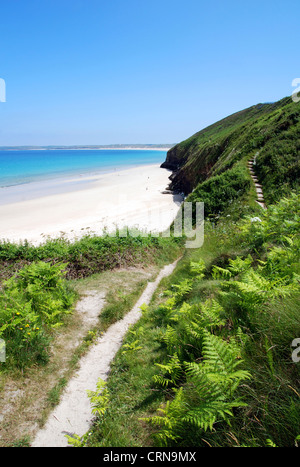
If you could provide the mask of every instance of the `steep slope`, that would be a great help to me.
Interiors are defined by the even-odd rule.
[[[204,129],[170,149],[167,154],[167,158],[162,167],[171,169],[173,173],[170,178],[170,188],[175,191],[179,191],[188,194],[205,181],[230,169],[241,161],[248,160],[255,157],[255,170],[259,183],[263,186],[265,198],[268,203],[278,200],[282,195],[289,193],[291,189],[298,189],[299,185],[300,165],[299,161],[300,137],[300,104],[293,102],[291,98],[287,97],[275,103],[259,104],[236,113]]]

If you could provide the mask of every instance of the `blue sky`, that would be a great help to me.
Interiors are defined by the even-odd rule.
[[[293,93],[292,80],[300,77],[299,54],[299,27],[300,1],[256,0],[219,0],[215,1],[189,0],[5,0],[0,2],[0,77],[6,81],[6,103],[0,103],[0,145],[43,145],[159,143],[176,143],[225,116],[260,102],[275,101]]]

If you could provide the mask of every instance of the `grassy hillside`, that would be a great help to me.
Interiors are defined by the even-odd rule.
[[[171,253],[181,248],[183,243],[182,239],[165,238],[142,234],[135,237],[129,236],[122,236],[118,233],[115,237],[108,234],[101,236],[87,235],[74,242],[62,237],[55,239],[49,239],[44,243],[38,246],[34,246],[27,242],[13,243],[5,241],[0,241],[0,284],[27,264],[38,261],[54,263],[63,262],[67,263],[66,268],[66,279],[79,279],[103,271],[121,267],[128,267],[143,263],[145,265],[157,261],[168,261]]]
[[[172,276],[161,284],[150,307],[144,308],[142,318],[130,331],[114,362],[109,380],[102,394],[93,394],[93,406],[97,415],[93,429],[82,438],[74,441],[77,446],[112,447],[116,446],[221,447],[259,447],[268,446],[293,447],[299,443],[300,423],[299,385],[300,381],[299,364],[292,360],[292,342],[300,333],[299,306],[300,289],[299,244],[299,195],[293,195],[268,208],[261,216],[261,220],[253,222],[250,218],[235,222],[223,217],[216,226],[207,221],[204,247],[187,250]]]
[[[59,401],[60,396],[67,383],[78,367],[78,362],[95,340],[115,322],[122,319],[130,310],[148,283],[159,271],[162,266],[175,260],[183,249],[183,239],[153,237],[140,235],[136,237],[87,236],[73,243],[63,238],[48,241],[44,244],[36,247],[26,243],[14,244],[3,241],[0,245],[0,341],[4,339],[6,350],[6,360],[0,362],[0,412],[5,418],[0,429],[0,446],[28,446],[32,431],[38,425],[44,423],[48,414]],[[101,314],[92,327],[89,319],[75,306],[78,299],[88,296],[90,292],[105,297],[105,303],[101,306],[97,298],[96,305]],[[11,387],[19,396],[12,402]],[[4,348],[0,346],[0,358]]]
[[[6,370],[11,366],[24,367],[36,362],[47,361],[48,357],[47,347],[50,341],[46,335],[52,333],[52,327],[59,327],[62,323],[61,317],[69,312],[76,297],[69,285],[71,279],[76,280],[94,275],[93,274],[123,267],[131,267],[142,265],[146,267],[152,264],[162,265],[177,257],[182,247],[182,239],[178,239],[146,236],[126,237],[106,235],[102,237],[92,236],[86,236],[73,243],[63,238],[50,240],[39,246],[33,246],[28,243],[13,244],[8,242],[0,242],[0,338],[4,338],[7,342],[9,356],[5,366]]]
[[[99,391],[90,394],[96,422],[83,438],[69,439],[76,446],[124,447],[135,446],[229,446],[294,446],[300,443],[299,364],[292,359],[292,341],[300,336],[299,306],[300,290],[299,235],[300,231],[299,156],[300,105],[287,98],[273,104],[260,104],[235,114],[205,129],[171,149],[163,166],[174,170],[170,188],[185,192],[187,201],[204,201],[206,214],[204,246],[183,251],[184,238],[120,237],[86,237],[74,243],[61,239],[47,242],[39,248],[26,243],[18,245],[5,242],[0,243],[0,337],[7,339],[10,365],[0,369],[4,381],[16,371],[51,371],[50,346],[67,329],[78,287],[82,293],[89,282],[93,287],[107,274],[110,291],[96,334],[104,331],[130,309],[147,281],[135,279],[134,287],[128,289],[129,267],[153,265],[157,268],[184,253],[174,273],[160,284],[150,307],[144,307],[142,318],[128,333],[123,346],[115,358],[107,385],[99,384]],[[266,211],[256,203],[256,192],[246,162],[254,157],[257,177],[262,185],[267,207]],[[115,270],[124,267],[121,291]],[[87,336],[88,346],[94,341]]]
[[[256,156],[256,168],[258,178],[264,189],[266,203],[274,202],[290,192],[291,188],[298,189],[299,185],[300,121],[300,104],[293,102],[291,98],[285,98],[275,103],[256,105],[228,117],[206,128],[168,150],[166,161],[162,166],[174,171],[171,177],[170,188],[189,194],[201,183],[214,176],[219,175],[239,164],[243,167],[243,162]]]
[[[76,446],[96,446],[101,447],[128,446],[207,447],[298,446],[300,437],[299,364],[292,359],[292,341],[300,335],[299,307],[300,287],[299,234],[300,230],[299,167],[299,128],[300,107],[288,98],[273,104],[257,105],[229,117],[207,128],[171,149],[163,166],[173,170],[171,188],[185,192],[187,201],[204,201],[206,218],[204,246],[197,249],[187,249],[172,276],[160,285],[150,307],[144,307],[142,318],[129,332],[123,346],[117,355],[107,385],[98,384],[104,392],[90,395],[96,415],[94,427],[84,437],[69,441]],[[262,185],[268,206],[266,211],[255,202],[256,196],[247,161],[255,157],[257,176]]]

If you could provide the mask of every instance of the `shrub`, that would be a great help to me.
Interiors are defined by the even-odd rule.
[[[0,295],[0,337],[6,341],[7,366],[15,366],[23,368],[33,363],[46,363],[49,358],[49,347],[52,331],[62,325],[64,315],[70,313],[75,296],[65,279],[65,264],[50,265],[49,263],[37,262],[25,267],[3,284],[3,288]]]
[[[246,193],[250,187],[250,182],[249,175],[246,168],[244,168],[236,164],[232,169],[228,170],[220,175],[213,176],[204,182],[198,185],[191,195],[188,196],[187,201],[192,202],[204,202],[205,206],[205,217],[214,216],[221,214],[236,200]]]

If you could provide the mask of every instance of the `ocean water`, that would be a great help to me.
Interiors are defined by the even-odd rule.
[[[81,175],[92,175],[101,172],[111,172],[137,166],[159,163],[164,162],[166,155],[166,151],[150,150],[69,150],[0,150],[0,198],[1,196],[1,188],[5,188],[15,186],[46,180],[52,180]]]

